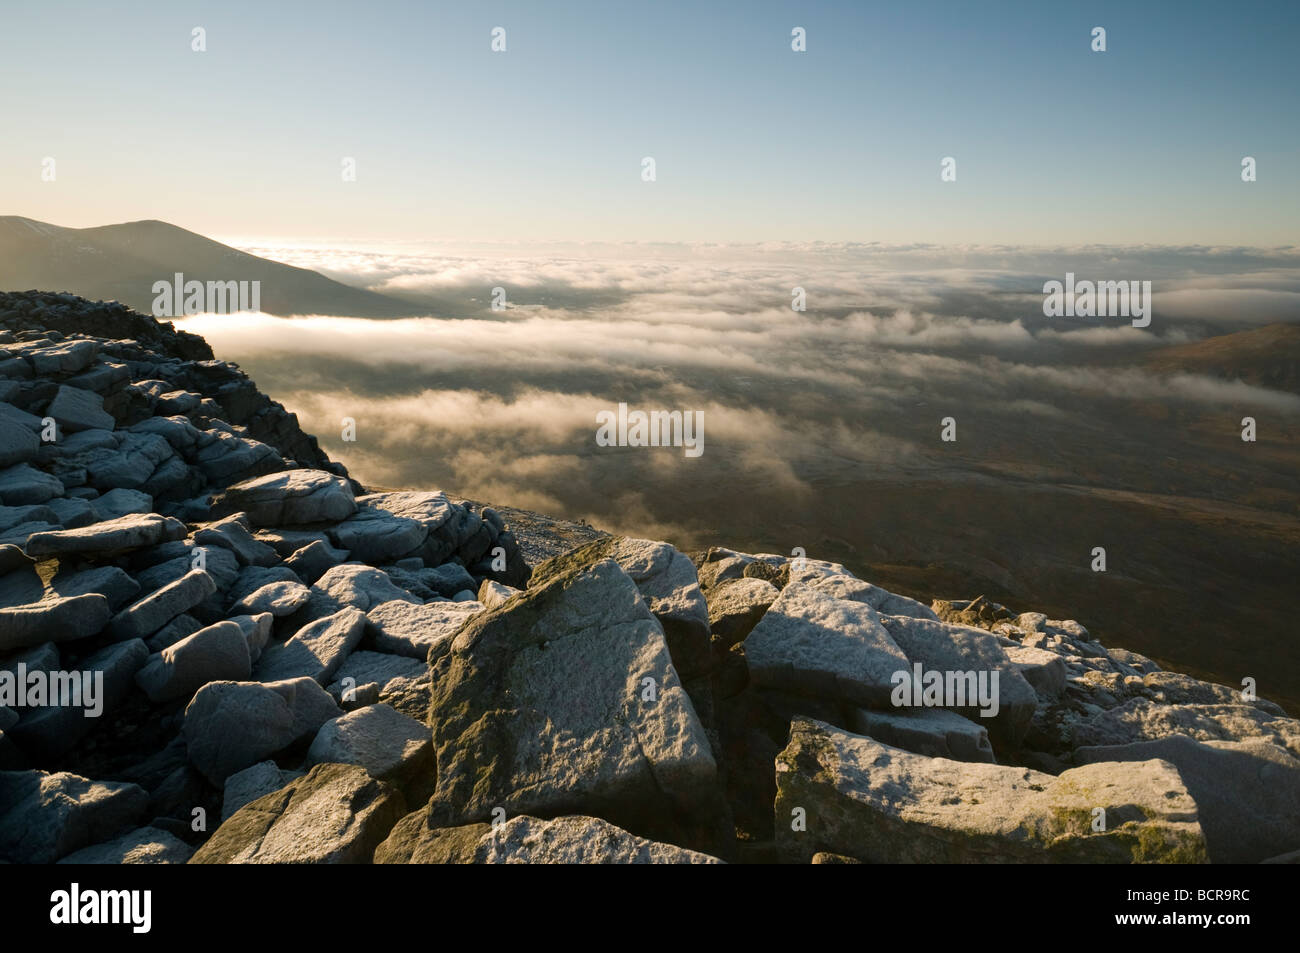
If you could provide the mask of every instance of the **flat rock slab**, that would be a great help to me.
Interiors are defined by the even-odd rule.
[[[345,607],[353,607],[365,612],[382,603],[397,600],[418,604],[422,602],[420,598],[395,585],[390,577],[383,571],[357,563],[348,563],[331,568],[324,573],[311,588],[308,604],[302,611],[308,619],[317,619],[337,612]]]
[[[204,570],[192,570],[177,580],[164,586],[119,612],[110,622],[108,628],[111,636],[119,640],[148,637],[179,615],[193,608],[217,592],[218,587],[214,578]]]
[[[163,542],[182,539],[186,534],[185,525],[178,520],[150,513],[129,515],[80,528],[39,533],[32,536],[24,547],[29,556],[42,557],[72,554],[91,556],[108,556],[156,545]]]
[[[151,827],[142,827],[112,841],[79,850],[62,859],[57,863],[68,864],[114,865],[121,864],[185,864],[195,849],[167,831]]]
[[[1055,776],[1017,767],[958,762],[912,754],[813,720],[798,719],[792,724],[789,744],[776,759],[777,787],[775,818],[777,835],[788,857],[807,859],[821,850],[873,863],[1094,862],[1207,862],[1206,841],[1197,817],[1197,806],[1175,768],[1166,761],[1091,764]],[[1105,810],[1105,830],[1093,831],[1094,809]],[[793,829],[801,811],[806,830]]]
[[[254,526],[274,526],[339,521],[349,518],[356,510],[356,502],[349,481],[326,471],[302,469],[270,474],[241,482],[229,487],[213,504],[214,515],[222,516],[244,511]]]
[[[784,588],[742,644],[753,684],[860,705],[882,707],[889,706],[894,673],[909,669],[909,659],[891,637],[877,612],[867,604],[831,595],[793,581]]]
[[[1250,705],[1165,705],[1145,699],[1132,699],[1117,707],[1099,713],[1073,726],[1072,736],[1075,747],[1094,747],[1128,744],[1182,735],[1201,741],[1265,741],[1282,747],[1294,757],[1300,757],[1300,720],[1274,715]]]
[[[189,863],[370,863],[375,849],[407,811],[403,796],[388,784],[371,778],[364,768],[354,765],[322,764],[282,788],[243,807],[221,825],[191,859]]]
[[[834,596],[864,602],[883,615],[901,616],[933,621],[938,621],[938,617],[932,609],[915,600],[888,591],[856,577],[841,564],[804,558],[789,560],[789,581],[803,583]]]
[[[356,608],[345,608],[335,614],[312,622],[305,626],[286,643],[269,647],[261,656],[256,671],[259,680],[270,681],[307,676],[322,684],[327,684],[352,650],[356,647],[365,633],[366,615]]]
[[[221,786],[229,776],[254,764],[297,742],[314,736],[323,723],[342,714],[334,700],[311,678],[301,678],[272,683],[223,681],[211,682],[199,689],[185,710],[181,734],[186,744],[189,759],[199,771],[215,785]]]
[[[83,847],[103,841],[136,824],[147,811],[149,796],[145,790],[134,784],[92,781],[67,772],[0,771],[0,858],[13,863],[42,864],[51,863]]]
[[[282,580],[264,585],[235,603],[230,611],[240,614],[255,614],[266,612],[277,618],[290,615],[307,604],[310,594],[308,587],[297,581]]]
[[[90,593],[76,596],[54,598],[30,604],[0,609],[0,652],[7,652],[19,648],[50,642],[70,641],[97,634],[108,624],[111,614],[109,602],[103,595]]]
[[[375,647],[383,651],[423,660],[428,658],[430,649],[455,635],[465,623],[484,610],[484,606],[477,602],[435,602],[418,604],[395,600],[379,604],[369,611],[366,616],[370,628],[375,634]]]
[[[587,812],[643,827],[669,823],[675,807],[705,814],[716,787],[716,765],[703,728],[671,662],[662,630],[632,581],[612,559],[578,569],[471,620],[454,639],[439,643],[430,653],[432,693],[429,713],[439,769],[438,786],[431,808],[445,826],[484,820],[499,806],[511,813],[553,813],[587,807]]]
[[[1212,863],[1258,863],[1286,850],[1300,849],[1300,761],[1275,745],[1264,742],[1199,742],[1179,734],[1162,739],[1119,746],[1084,748],[1075,751],[1075,760],[1083,763],[1163,760],[1175,766],[1197,804]]]
[[[728,647],[745,640],[780,594],[780,590],[767,580],[743,576],[739,578],[725,580],[710,589],[707,595],[711,633],[723,646]]]
[[[211,681],[240,681],[248,678],[251,672],[250,649],[244,630],[234,621],[223,621],[200,630],[163,649],[161,653],[152,657],[136,675],[136,682],[154,703],[161,703],[178,699],[189,699],[201,687]]]
[[[52,417],[62,429],[71,432],[96,429],[101,430],[111,430],[117,425],[112,415],[103,410],[103,399],[98,393],[64,385],[59,387],[58,391],[46,409],[47,416]]]
[[[0,470],[0,503],[11,506],[42,504],[56,497],[64,495],[64,485],[58,478],[41,470],[36,469],[26,463],[20,463]]]
[[[547,820],[526,816],[516,817],[499,824],[480,824],[438,829],[427,827],[428,812],[423,810],[406,815],[375,853],[375,863],[467,864],[719,864],[723,862],[710,855],[639,837],[600,818],[570,815]]]
[[[878,711],[857,709],[851,723],[853,730],[884,744],[925,756],[972,762],[996,763],[986,728],[953,712],[941,709]]]

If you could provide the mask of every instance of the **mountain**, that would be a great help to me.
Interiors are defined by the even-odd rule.
[[[1179,372],[1204,374],[1242,380],[1253,385],[1300,393],[1300,325],[1275,323],[1261,327],[1218,336],[1162,349],[1148,356],[1146,363],[1151,369],[1168,373]]]
[[[171,281],[178,271],[189,281],[260,281],[260,310],[277,315],[312,314],[383,318],[428,314],[429,310],[388,296],[342,284],[313,271],[253,256],[179,227],[154,220],[79,229],[67,228],[16,216],[0,216],[0,287],[71,292],[91,299],[118,300],[143,313],[152,313],[155,281]]]

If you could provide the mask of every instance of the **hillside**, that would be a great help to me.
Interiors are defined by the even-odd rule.
[[[253,256],[163,221],[143,221],[80,229],[66,228],[15,216],[0,217],[0,287],[57,289],[93,299],[118,300],[145,314],[152,314],[155,281],[171,282],[178,271],[189,281],[261,281],[261,310],[276,315],[313,314],[367,317],[402,317],[428,313],[413,304],[343,284],[309,270]]]

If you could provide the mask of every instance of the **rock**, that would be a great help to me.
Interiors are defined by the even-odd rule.
[[[1009,646],[1004,648],[1006,656],[1035,691],[1041,700],[1048,701],[1059,697],[1065,689],[1066,677],[1066,670],[1063,658],[1055,653],[1041,649],[1018,646]]]
[[[292,781],[283,788],[246,805],[225,821],[191,859],[191,863],[368,863],[395,823],[407,812],[402,795],[384,782],[372,779],[363,768],[355,765],[320,764],[305,776]]]
[[[270,641],[274,622],[274,618],[268,611],[254,615],[238,615],[228,620],[239,626],[245,639],[249,655],[250,664],[256,663]]]
[[[92,506],[98,521],[109,521],[132,515],[143,515],[153,512],[153,499],[149,494],[137,489],[118,488],[107,491],[94,500]]]
[[[0,545],[0,577],[7,574],[32,565],[33,562],[18,545]]]
[[[237,681],[249,678],[251,670],[249,646],[240,625],[230,621],[224,621],[203,629],[177,642],[151,658],[136,675],[136,682],[154,703],[159,703],[179,699],[188,699],[202,686],[213,681]]]
[[[408,815],[395,827],[392,834],[375,850],[374,863],[472,864],[719,864],[718,858],[668,844],[644,839],[596,817],[568,816],[547,820],[522,815],[496,825],[478,824],[454,828],[433,829],[426,826],[427,812],[422,810]]]
[[[772,604],[780,596],[780,590],[766,580],[741,576],[720,582],[710,589],[707,596],[710,626],[713,637],[725,648],[745,640]]]
[[[374,778],[388,782],[416,803],[427,800],[434,790],[435,766],[431,734],[426,726],[382,703],[359,708],[322,725],[308,751],[305,764],[309,766],[328,763],[361,765]]]
[[[1201,863],[1206,861],[1206,840],[1197,819],[1197,807],[1172,764],[1158,760],[1087,765],[1054,776],[1023,768],[958,762],[912,754],[819,722],[797,719],[791,726],[790,743],[777,759],[776,831],[788,856],[807,859],[819,851],[840,853],[871,863],[973,863],[1005,861]],[[1093,831],[1094,808],[1105,809],[1105,831]],[[797,808],[803,811],[807,830],[792,829]]]
[[[335,545],[350,552],[354,560],[372,563],[388,563],[420,549],[429,533],[428,527],[418,520],[397,516],[377,505],[364,502],[364,497],[355,514],[329,531],[329,536]]]
[[[239,515],[209,524],[195,532],[194,539],[196,543],[218,545],[233,551],[241,564],[265,567],[273,566],[281,560],[273,548],[255,539],[244,524],[239,521]]]
[[[7,506],[41,504],[64,494],[64,485],[59,479],[33,467],[26,463],[20,463],[0,470],[0,502]]]
[[[431,700],[429,713],[438,764],[438,788],[430,807],[442,827],[488,819],[494,807],[513,813],[550,813],[583,808],[634,829],[677,828],[676,810],[694,811],[694,823],[710,823],[717,768],[701,724],[670,661],[662,630],[631,580],[612,559],[556,577],[499,608],[482,613],[466,624],[455,638],[438,643],[430,652]]]
[[[1142,681],[1144,687],[1149,690],[1153,700],[1172,705],[1196,704],[1209,705],[1236,705],[1247,704],[1269,714],[1285,716],[1285,711],[1273,702],[1258,698],[1245,699],[1241,689],[1202,681],[1183,674],[1156,670],[1144,675]]]
[[[419,659],[427,659],[431,648],[456,634],[466,622],[485,610],[481,603],[437,602],[418,604],[396,600],[378,604],[366,614],[368,625],[375,632],[375,646],[380,650]]]
[[[478,589],[476,600],[486,608],[494,608],[516,595],[521,591],[490,579],[485,579]]]
[[[70,641],[95,635],[105,627],[111,616],[108,600],[100,594],[86,594],[65,598],[52,598],[36,603],[0,609],[0,653],[49,641]]]
[[[1158,740],[1111,747],[1079,748],[1075,753],[1076,761],[1086,764],[1101,762],[1143,762],[1159,759],[1174,765],[1196,803],[1211,862],[1236,864],[1261,862],[1284,850],[1300,849],[1300,762],[1281,748],[1265,742],[1199,742],[1185,736],[1175,735]]]
[[[296,550],[285,559],[285,565],[291,569],[306,583],[313,584],[328,571],[344,562],[350,555],[348,551],[335,549],[323,540],[311,542]]]
[[[103,409],[103,398],[94,392],[64,385],[59,387],[56,395],[47,408],[46,414],[54,419],[63,430],[70,432],[95,429],[112,430],[116,425],[114,418]]]
[[[351,651],[357,646],[365,632],[366,616],[360,610],[350,607],[308,624],[286,643],[270,647],[263,653],[256,669],[258,680],[271,681],[308,676],[323,684],[328,683]]]
[[[99,594],[105,597],[111,610],[116,611],[136,597],[141,587],[131,576],[117,566],[100,566],[81,571],[73,571],[62,567],[51,580],[50,588],[58,597],[67,598],[89,594]]]
[[[971,762],[995,763],[996,759],[985,728],[953,712],[941,709],[875,711],[861,710],[855,711],[851,727],[857,732],[886,745],[924,756]]]
[[[301,585],[301,579],[288,567],[283,564],[272,567],[247,567],[240,571],[234,583],[230,586],[227,595],[236,607],[245,599],[264,587],[276,583],[288,582]]]
[[[29,711],[11,731],[12,739],[35,760],[52,761],[62,757],[128,697],[134,685],[134,676],[148,658],[148,650],[142,641],[134,639],[111,645],[79,661],[77,671],[91,674],[98,687],[92,708],[87,706],[83,688],[82,704],[65,707],[51,705]]]
[[[303,611],[309,619],[316,619],[335,613],[344,608],[353,607],[365,612],[382,603],[397,600],[418,604],[422,602],[418,597],[394,585],[389,576],[380,570],[355,563],[349,563],[332,568],[323,574],[311,588],[309,603]]]
[[[185,864],[195,849],[167,831],[148,826],[137,829],[110,842],[81,849],[60,860],[59,864]]]
[[[97,512],[88,500],[70,497],[61,497],[50,500],[46,505],[52,513],[54,518],[48,522],[55,523],[64,528],[79,528],[102,520]]]
[[[236,602],[231,611],[236,613],[251,614],[266,612],[275,617],[283,617],[291,614],[307,604],[310,596],[309,589],[303,583],[281,580],[263,586]]]
[[[226,779],[223,790],[221,821],[225,821],[244,806],[266,795],[279,790],[296,777],[300,777],[306,772],[289,772],[278,767],[273,760],[260,762],[231,775]]]
[[[145,642],[151,653],[157,653],[204,628],[203,624],[187,613],[183,613],[161,628]]]
[[[137,785],[112,782],[95,782],[67,772],[32,771],[0,772],[0,859],[14,863],[47,864],[89,845],[111,838],[140,820],[148,804],[148,794]]]
[[[982,629],[908,617],[882,616],[882,623],[912,664],[920,664],[924,672],[937,672],[948,673],[983,673],[991,690],[993,673],[997,673],[997,713],[987,717],[982,715],[978,703],[942,706],[980,718],[980,723],[985,724],[994,743],[1018,745],[1026,732],[1038,703],[1038,695],[1006,655],[996,636]]]
[[[866,603],[882,615],[899,616],[934,621],[938,621],[937,615],[929,608],[914,600],[895,594],[855,577],[841,564],[803,558],[791,560],[789,564],[789,581],[803,583],[835,597]]]
[[[1181,735],[1202,741],[1266,741],[1284,748],[1293,756],[1300,757],[1300,721],[1271,714],[1248,705],[1165,705],[1142,698],[1130,700],[1112,709],[1100,711],[1073,726],[1072,739],[1075,747],[1093,747],[1123,745]]]
[[[396,680],[415,680],[428,675],[426,661],[374,651],[356,651],[349,655],[336,674],[336,680],[328,687],[332,695],[343,691],[342,679],[351,678],[353,687],[375,682],[379,683],[382,690],[386,690],[389,684]]]
[[[876,611],[864,602],[838,598],[799,582],[789,583],[743,643],[752,683],[816,697],[825,697],[864,706],[888,707],[894,684],[893,674],[909,670],[909,660],[887,631]]]
[[[356,511],[356,503],[349,481],[322,470],[290,470],[262,476],[230,486],[213,504],[213,513],[218,516],[244,511],[252,524],[259,526],[273,526],[322,522],[334,522],[346,519]]]
[[[19,464],[27,463],[35,458],[40,447],[40,442],[36,434],[29,429],[14,421],[0,418],[0,470]]]
[[[186,534],[185,525],[177,520],[153,514],[127,516],[90,525],[82,528],[40,533],[31,537],[24,550],[31,556],[40,557],[74,554],[103,557],[152,546],[170,540],[181,540]]]
[[[625,537],[604,537],[572,552],[549,560],[535,568],[529,584],[531,589],[543,585],[551,579],[580,567],[589,567],[606,558],[613,558],[635,583],[650,610],[660,622],[669,646],[674,667],[682,678],[688,680],[708,672],[711,667],[710,635],[708,606],[700,589],[694,565],[687,556],[665,543]]]
[[[276,683],[240,682],[212,682],[199,689],[185,710],[182,733],[191,762],[212,783],[219,786],[231,775],[307,737],[312,737],[324,722],[343,714],[327,693],[310,679],[294,679]]]
[[[110,635],[117,639],[139,638],[148,636],[160,629],[178,615],[190,609],[217,592],[217,585],[212,576],[203,570],[192,570],[182,577],[134,603],[114,616],[108,626]]]

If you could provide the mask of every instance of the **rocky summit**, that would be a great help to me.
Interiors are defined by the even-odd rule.
[[[292,415],[196,337],[116,304],[32,292],[0,295],[0,861],[19,863],[256,863],[1257,862],[1300,858],[1300,722],[1252,693],[1167,671],[1139,654],[1111,647],[1077,623],[974,599],[923,602],[870,584],[837,563],[715,548],[696,553],[461,499],[442,490],[369,491],[325,455]]]

